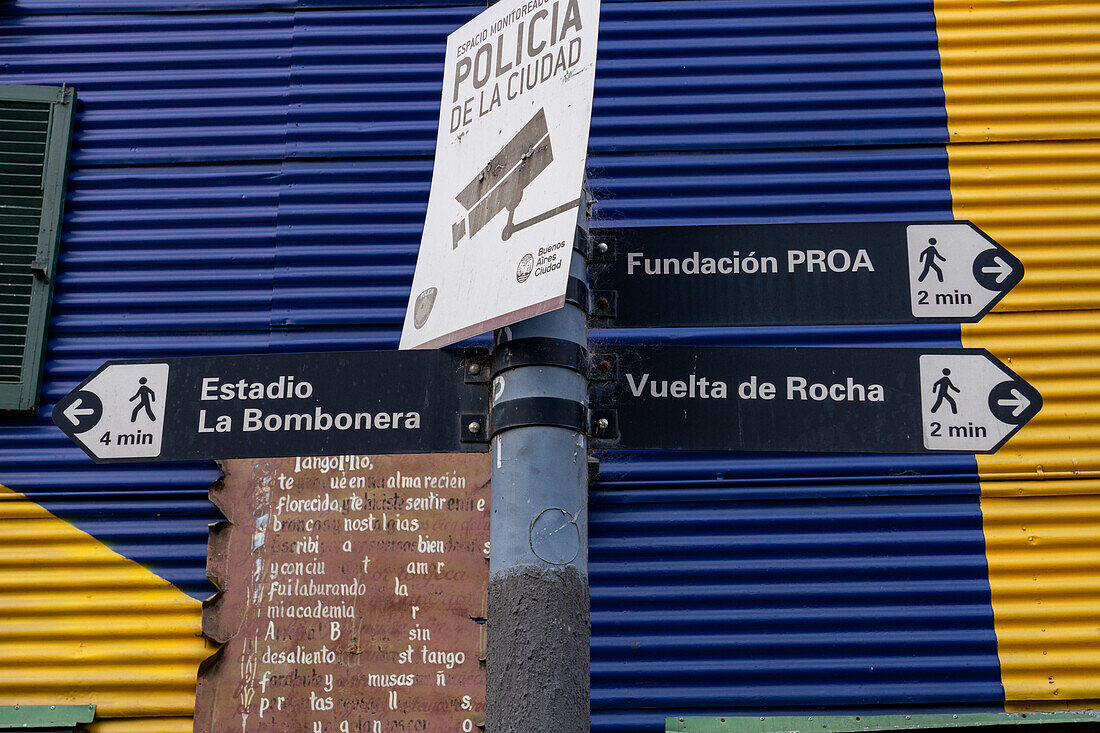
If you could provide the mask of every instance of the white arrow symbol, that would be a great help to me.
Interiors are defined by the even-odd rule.
[[[1005,280],[1012,271],[1012,267],[999,256],[995,256],[994,261],[995,266],[988,266],[981,268],[982,272],[987,274],[1000,273],[995,282],[999,284]]]
[[[1018,417],[1030,403],[1021,392],[1012,387],[1011,392],[1013,399],[1000,399],[997,401],[999,406],[1016,406],[1012,413],[1013,417]]]
[[[79,425],[79,417],[94,414],[95,410],[90,408],[78,409],[82,403],[81,399],[77,398],[72,404],[63,411],[63,414],[74,426]]]

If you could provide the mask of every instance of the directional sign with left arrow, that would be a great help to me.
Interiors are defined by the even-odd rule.
[[[594,446],[634,449],[910,453],[939,452],[993,453],[1042,408],[1040,393],[987,352],[978,348],[953,350],[646,346],[618,345],[599,357],[609,366],[605,380],[594,385],[590,399]]]
[[[107,362],[57,404],[53,411],[53,422],[97,462],[149,461],[348,454],[487,451],[488,386],[480,376],[485,353],[474,350],[453,351],[365,352],[196,357],[137,362]]]
[[[970,222],[874,222],[729,226],[649,227],[595,230],[596,248],[590,286],[597,307],[594,315],[609,327],[686,327],[971,322],[979,320],[1022,279],[1024,271],[1020,261]]]

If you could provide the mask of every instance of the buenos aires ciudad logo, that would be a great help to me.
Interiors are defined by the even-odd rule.
[[[517,267],[516,276],[518,282],[522,283],[526,281],[532,273],[534,265],[534,257],[529,253],[522,257]]]

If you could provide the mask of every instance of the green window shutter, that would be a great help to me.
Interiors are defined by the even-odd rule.
[[[75,97],[73,89],[13,85],[0,87],[0,410],[30,411],[38,408],[44,350],[62,218]]]

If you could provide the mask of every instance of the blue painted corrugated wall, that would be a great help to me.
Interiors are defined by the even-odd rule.
[[[279,1],[15,0],[0,18],[0,82],[74,85],[80,99],[41,418],[0,421],[0,480],[197,596],[205,595],[206,486],[219,475],[213,465],[96,467],[49,423],[49,406],[107,358],[396,347],[426,204],[445,36],[485,5],[458,7]],[[606,454],[591,497],[591,537],[593,730],[661,730],[665,715],[834,709],[997,709],[1003,702],[991,613],[974,460],[969,457]],[[946,151],[946,118],[931,0],[699,0],[604,2],[589,167],[598,225],[952,219]],[[640,338],[730,344],[959,346],[956,326],[653,332]],[[595,332],[593,341],[638,338],[624,333]]]

